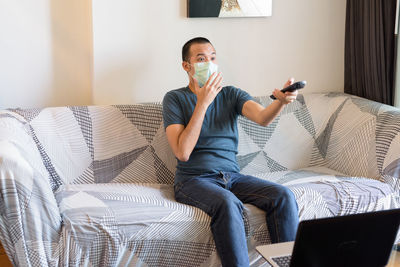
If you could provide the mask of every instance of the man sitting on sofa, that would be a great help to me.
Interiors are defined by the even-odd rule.
[[[276,88],[272,94],[278,99],[265,108],[253,100],[248,93],[232,86],[221,87],[222,74],[217,71],[216,50],[207,38],[198,37],[190,40],[184,45],[182,51],[183,69],[188,73],[189,86],[166,93],[163,102],[163,115],[168,141],[178,161],[174,184],[175,198],[179,202],[200,208],[211,217],[211,227],[217,251],[223,266],[249,266],[248,252],[243,217],[243,203],[250,203],[266,212],[266,220],[272,243],[290,241],[294,240],[298,223],[298,213],[297,204],[292,192],[284,186],[254,177],[240,174],[236,158],[238,142],[237,117],[242,115],[261,125],[268,126],[287,104],[293,102],[297,95],[297,91],[283,93]],[[285,83],[284,88],[293,82],[293,78]]]

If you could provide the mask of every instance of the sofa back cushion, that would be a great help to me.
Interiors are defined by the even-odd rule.
[[[299,95],[295,102],[287,106],[275,120],[267,127],[261,127],[243,117],[239,117],[238,129],[239,133],[238,162],[242,172],[254,175],[317,166],[324,166],[350,176],[360,176],[383,180],[393,185],[398,180],[400,161],[398,151],[400,151],[400,113],[398,109],[360,98],[338,93]],[[18,109],[14,111],[26,119],[45,166],[50,174],[53,191],[63,184],[108,183],[112,182],[135,183],[154,183],[173,184],[176,160],[168,144],[162,121],[162,103],[148,103],[132,105],[61,107],[25,110]],[[254,98],[266,107],[271,101],[268,96]]]
[[[46,167],[51,174],[54,191],[59,185],[68,184],[108,183],[112,182],[133,183],[160,183],[169,184],[173,183],[176,161],[174,156],[168,144],[162,122],[162,107],[160,103],[149,103],[145,104],[106,106],[60,107],[37,110],[14,110],[28,120],[32,130],[31,133],[37,144]]]
[[[238,161],[244,173],[256,175],[268,172],[282,171],[317,166],[324,166],[349,176],[365,177],[385,181],[400,190],[400,110],[396,108],[358,97],[340,93],[328,93],[324,94],[311,94],[299,95],[295,102],[287,106],[275,120],[266,128],[258,126],[242,117],[239,120],[239,146]],[[267,97],[257,97],[257,101],[266,106],[272,101]]]
[[[316,138],[319,128],[306,104],[306,96],[302,95],[298,95],[298,99],[291,104],[286,106],[280,114],[271,124],[266,127],[260,126],[243,117],[239,117],[238,129],[239,133],[238,161],[241,168],[242,172],[256,176],[263,173],[291,170],[310,166],[310,164],[317,162],[321,163],[323,159],[316,149]],[[264,106],[268,106],[272,101],[268,96],[256,97],[255,100]],[[326,111],[331,113],[331,110]]]

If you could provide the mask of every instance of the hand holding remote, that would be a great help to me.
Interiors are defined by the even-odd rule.
[[[286,92],[290,92],[304,88],[307,83],[306,81],[300,81],[296,82],[281,90],[281,92],[285,93]],[[275,100],[276,99],[275,96],[271,95],[270,94],[270,98]]]

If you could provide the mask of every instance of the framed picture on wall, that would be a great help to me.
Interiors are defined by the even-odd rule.
[[[187,0],[188,13],[188,17],[192,18],[199,17],[264,17],[272,15],[272,0]]]

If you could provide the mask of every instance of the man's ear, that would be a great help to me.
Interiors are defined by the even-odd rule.
[[[191,70],[191,66],[189,62],[185,61],[183,61],[182,64],[183,69],[187,72],[189,72]]]

